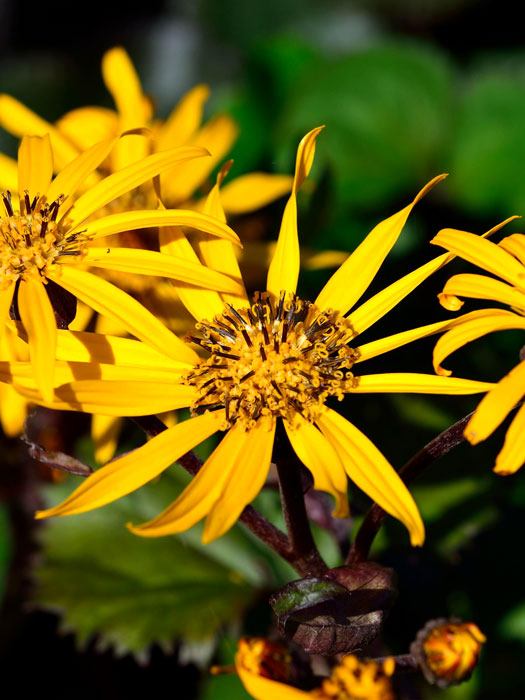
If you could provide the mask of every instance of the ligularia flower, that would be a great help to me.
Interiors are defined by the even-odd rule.
[[[209,542],[227,531],[264,485],[270,465],[277,421],[282,421],[294,451],[313,475],[315,487],[334,495],[338,517],[347,515],[347,477],[408,528],[413,545],[420,545],[425,537],[423,523],[411,494],[383,455],[360,430],[327,404],[349,393],[404,392],[459,394],[487,391],[491,384],[460,379],[413,373],[360,375],[358,363],[435,331],[434,326],[416,329],[365,345],[355,344],[355,338],[379,319],[451,256],[442,255],[387,287],[358,308],[354,308],[397,239],[414,205],[442,176],[435,178],[403,209],[379,224],[331,277],[313,303],[295,294],[300,268],[296,195],[312,167],[316,140],[321,128],[309,132],[299,144],[292,192],[284,211],[276,249],[268,271],[267,288],[252,297],[208,290],[188,290],[189,306],[197,322],[177,358],[148,363],[145,376],[138,378],[140,358],[120,364],[115,350],[113,367],[100,379],[68,380],[48,405],[115,415],[143,415],[188,406],[192,416],[161,433],[136,450],[118,458],[91,475],[62,504],[38,514],[40,518],[78,513],[102,506],[144,485],[189,450],[217,432],[225,435],[180,497],[152,521],[131,528],[135,534],[150,537],[183,532],[205,517],[203,542]],[[233,279],[242,279],[230,242],[208,238],[204,242],[208,256],[220,260],[221,270]],[[220,213],[219,185],[210,192],[207,211]],[[191,344],[198,346],[201,357],[191,349]],[[95,347],[88,354],[97,362]],[[71,367],[59,370],[65,378]]]
[[[441,366],[444,360],[457,349],[489,333],[501,330],[516,329],[525,330],[525,234],[514,234],[503,239],[499,245],[471,233],[449,229],[444,229],[431,242],[441,246],[501,279],[470,273],[455,275],[448,280],[440,297],[442,305],[451,310],[456,310],[464,304],[458,297],[463,297],[488,300],[509,306],[511,310],[496,308],[475,311],[458,320],[458,324],[439,339],[434,351],[434,366],[439,374],[448,376],[452,373]],[[474,445],[491,435],[516,405],[525,395],[525,359],[508,374],[483,398],[465,430],[465,436]],[[514,473],[525,463],[525,406],[520,406],[507,432],[503,448],[496,459],[495,472],[504,475]]]

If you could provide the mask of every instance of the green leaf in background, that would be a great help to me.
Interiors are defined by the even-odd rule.
[[[509,611],[501,621],[499,632],[505,639],[516,640],[525,643],[525,602],[524,602]]]
[[[5,506],[0,504],[0,605],[5,591],[7,575],[11,552],[11,540],[7,512]]]
[[[210,546],[202,546],[197,528],[181,536],[147,539],[134,536],[125,527],[126,522],[143,522],[161,510],[181,491],[180,469],[172,469],[159,481],[102,509],[69,518],[58,518],[48,522],[42,533],[43,555],[36,572],[36,602],[41,607],[63,614],[63,628],[74,631],[80,644],[84,644],[97,635],[99,648],[113,647],[118,654],[133,653],[143,658],[153,642],[167,649],[179,638],[192,642],[210,640],[222,627],[232,624],[252,600],[256,589],[268,584],[272,576],[267,554],[246,534],[238,529]],[[52,501],[56,502],[72,489],[70,484],[52,487]]]
[[[525,210],[525,183],[522,165],[525,158],[525,131],[523,127],[523,116],[525,112],[525,72],[509,69],[486,72],[474,78],[464,96],[452,150],[450,188],[458,205],[478,215],[489,214],[499,215],[522,214]],[[522,58],[522,69],[525,64]]]
[[[328,162],[334,171],[339,202],[354,208],[383,206],[401,193],[420,184],[443,168],[443,145],[449,130],[448,116],[452,99],[452,80],[450,68],[443,55],[427,47],[409,44],[390,45],[386,44],[361,51],[333,60],[326,60],[307,73],[291,93],[279,131],[281,135],[281,158],[289,159],[290,134],[302,135],[316,124],[326,124],[327,129],[319,143],[318,166]]]

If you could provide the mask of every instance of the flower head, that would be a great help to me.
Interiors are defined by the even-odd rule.
[[[363,660],[353,655],[345,656],[334,668],[330,676],[322,681],[317,688],[309,691],[300,690],[292,685],[293,677],[291,656],[286,647],[262,638],[246,638],[240,640],[235,660],[236,670],[247,691],[257,700],[269,700],[274,697],[283,700],[394,700],[391,678],[396,665],[392,658],[380,663],[370,660]]]
[[[145,159],[101,180],[77,197],[77,191],[97,166],[111,151],[120,139],[110,139],[96,144],[71,162],[53,179],[53,153],[50,138],[26,136],[19,147],[17,192],[5,191],[1,194],[0,225],[0,334],[8,321],[12,304],[15,317],[20,319],[29,339],[30,355],[36,377],[43,394],[49,399],[52,394],[57,322],[48,291],[55,284],[97,311],[121,322],[125,319],[129,332],[137,337],[147,339],[154,327],[167,343],[166,348],[176,346],[178,355],[182,346],[179,340],[136,301],[116,287],[88,271],[85,266],[115,269],[121,271],[174,278],[189,284],[238,293],[240,284],[202,265],[153,252],[114,247],[96,247],[91,243],[99,237],[127,229],[178,224],[195,226],[211,234],[236,239],[236,235],[224,224],[207,215],[181,210],[136,211],[94,219],[93,215],[107,203],[175,163],[206,155],[203,150],[190,147],[177,148]],[[124,139],[143,139],[142,135],[127,135]]]
[[[473,622],[466,623],[456,620],[439,619],[429,622],[419,633],[411,649],[428,681],[441,687],[446,687],[468,680],[477,665],[482,646],[487,639]]]
[[[450,371],[442,367],[443,361],[455,350],[489,333],[501,330],[516,329],[525,330],[525,234],[514,234],[505,238],[498,244],[467,232],[445,229],[438,234],[432,242],[441,246],[489,272],[492,276],[469,273],[455,275],[448,280],[440,297],[442,305],[451,310],[458,310],[464,304],[459,297],[488,300],[507,306],[511,309],[491,308],[472,312],[458,319],[456,326],[439,338],[434,351],[434,367],[441,376],[451,375]],[[494,432],[525,394],[525,361],[521,360],[482,400],[465,429],[465,436],[473,445],[481,442]],[[495,471],[503,475],[514,473],[525,463],[525,405],[518,409],[507,432],[504,445],[496,460]]]
[[[441,177],[434,179],[407,207],[376,226],[366,239],[333,275],[312,304],[295,296],[299,267],[296,194],[312,166],[318,129],[312,130],[299,144],[293,188],[284,212],[276,250],[268,272],[267,289],[252,298],[205,290],[188,290],[188,304],[198,323],[189,340],[206,353],[204,357],[187,358],[191,346],[184,344],[184,351],[168,360],[145,360],[140,370],[142,350],[121,365],[114,354],[112,369],[84,368],[80,382],[67,379],[70,367],[59,368],[65,384],[57,389],[51,406],[115,415],[144,415],[189,406],[193,417],[159,434],[138,450],[118,458],[92,475],[62,504],[41,513],[40,517],[80,513],[110,502],[151,480],[179,457],[216,432],[225,431],[224,437],[182,495],[154,520],[130,529],[143,537],[179,533],[206,517],[203,539],[207,543],[227,531],[264,485],[270,465],[277,420],[283,422],[290,442],[299,459],[312,472],[315,487],[334,495],[336,516],[348,514],[347,477],[389,513],[404,523],[415,546],[423,543],[424,527],[412,495],[383,455],[359,429],[326,404],[334,397],[340,399],[347,393],[379,392],[474,393],[488,389],[491,384],[415,373],[364,374],[355,370],[358,363],[435,331],[435,323],[361,346],[354,342],[357,335],[368,328],[449,258],[446,254],[415,270],[353,309],[397,239],[414,205]],[[204,255],[219,261],[222,271],[234,279],[242,278],[229,241],[207,239]],[[84,337],[82,350],[70,348],[69,360],[85,358],[86,348],[97,343]],[[209,195],[208,206],[214,211],[220,204],[218,184]],[[32,400],[41,400],[25,379],[21,388]],[[104,355],[93,347],[88,357],[104,363]]]

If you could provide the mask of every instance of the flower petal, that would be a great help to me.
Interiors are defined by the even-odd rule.
[[[282,219],[281,226],[274,254],[269,267],[267,279],[267,290],[278,297],[281,291],[296,292],[300,264],[300,255],[297,225],[297,205],[296,196],[299,189],[308,175],[312,166],[315,153],[315,146],[317,137],[324,127],[317,127],[305,135],[301,141],[297,151],[295,171],[291,196],[286,205]]]
[[[50,139],[48,133],[44,136],[25,136],[22,140],[18,152],[18,188],[20,199],[23,199],[25,191],[29,192],[31,199],[36,196],[42,196],[46,194],[52,179],[53,171],[53,156]]]
[[[459,319],[454,319],[447,321],[443,321],[430,324],[391,335],[365,344],[354,349],[359,353],[356,363],[362,362],[390,351],[412,342],[445,330],[453,325],[455,321],[459,321]]]
[[[177,146],[187,144],[197,131],[202,121],[205,103],[209,96],[210,90],[207,85],[201,84],[194,87],[183,96],[164,123],[160,125],[156,141],[156,151],[160,151]]]
[[[22,139],[27,134],[41,136],[49,134],[53,150],[54,164],[57,169],[61,169],[78,155],[78,150],[51,124],[41,118],[17,100],[3,93],[0,97],[0,125],[10,133]]]
[[[356,335],[364,332],[387,313],[418,286],[431,275],[452,259],[451,255],[444,254],[428,262],[395,282],[373,296],[349,315],[349,320]]]
[[[90,238],[95,239],[124,231],[147,228],[169,226],[182,226],[198,230],[216,237],[226,239],[239,246],[240,244],[237,234],[226,224],[209,215],[189,210],[140,210],[109,215],[95,220],[87,224],[87,231]]]
[[[291,444],[297,456],[313,475],[315,488],[331,494],[335,500],[334,517],[348,518],[349,512],[347,489],[347,479],[344,467],[336,451],[328,439],[314,425],[297,415],[296,422],[292,425],[285,421],[286,431]]]
[[[7,190],[11,192],[16,192],[18,188],[18,168],[17,161],[1,153],[0,154],[0,188],[2,191]]]
[[[117,114],[112,110],[105,108],[92,106],[74,109],[62,116],[56,123],[57,130],[73,143],[80,152],[86,151],[92,146],[103,140],[113,137],[117,137],[119,132]]]
[[[523,316],[499,309],[485,309],[468,314],[469,318],[460,323],[439,338],[434,349],[433,357],[434,369],[439,375],[450,376],[452,372],[442,367],[442,362],[457,349],[489,333],[509,329],[525,329],[525,320]]]
[[[134,491],[157,476],[180,457],[214,433],[225,416],[219,416],[215,413],[207,413],[201,416],[180,423],[154,437],[144,445],[122,456],[90,475],[72,494],[56,507],[37,512],[36,517],[40,519],[58,515],[69,515],[85,512],[100,507]]]
[[[378,224],[355,250],[341,267],[333,274],[319,294],[315,302],[320,309],[332,308],[345,315],[360,298],[375,276],[384,260],[397,240],[415,204],[437,184],[447,176],[443,174],[432,179],[416,196],[410,205]]]
[[[443,229],[432,239],[431,243],[442,247],[466,260],[499,277],[506,281],[511,285],[523,288],[525,287],[525,267],[509,253],[495,243],[477,235],[463,231],[451,229]]]
[[[38,277],[32,277],[20,280],[18,292],[18,304],[21,320],[28,336],[30,359],[36,382],[46,400],[50,400],[53,395],[53,387],[57,329],[55,317],[52,306],[44,286]]]
[[[240,423],[236,423],[232,428],[228,430],[222,440],[209,457],[196,475],[182,493],[167,509],[150,521],[139,526],[129,526],[130,530],[135,534],[147,537],[155,537],[178,533],[191,527],[207,515],[213,507],[229,480],[233,469],[239,456],[244,454],[244,448],[248,434]],[[225,412],[219,411],[223,418]]]
[[[514,307],[525,309],[525,296],[524,292],[498,280],[483,275],[473,274],[458,274],[450,278],[446,283],[442,292],[439,296],[441,304],[447,309],[456,310],[458,306],[453,302],[458,297],[462,297],[482,299],[499,302]]]
[[[77,199],[74,205],[67,215],[68,219],[68,224],[71,230],[79,226],[92,214],[110,202],[178,163],[207,155],[206,149],[194,147],[181,147],[151,155],[120,170],[110,175],[92,187]],[[137,135],[129,138],[144,138],[143,136]]]
[[[222,201],[225,211],[232,215],[238,215],[257,210],[288,194],[292,190],[293,179],[290,175],[272,174],[257,172],[254,172],[237,177],[222,188]]]
[[[26,399],[22,396],[11,386],[7,384],[0,384],[0,421],[3,432],[7,437],[14,438],[20,436],[24,429],[29,407]]]
[[[171,205],[178,204],[189,200],[195,191],[206,179],[214,168],[224,157],[230,149],[237,136],[238,129],[234,121],[228,115],[220,115],[208,121],[192,139],[190,144],[204,147],[212,157],[187,163],[182,167],[172,168],[161,175],[161,191],[165,202]]]
[[[525,404],[519,408],[506,434],[504,445],[497,457],[494,471],[501,475],[507,475],[512,474],[522,467],[525,462]]]
[[[248,671],[245,667],[238,663],[236,667],[240,679],[250,696],[256,700],[313,700],[311,692],[306,692],[285,684],[270,679],[258,674]]]
[[[348,475],[352,481],[384,510],[401,521],[409,530],[412,546],[422,545],[425,537],[424,526],[414,500],[407,488],[397,473],[371,441],[353,425],[335,411],[327,409],[316,422],[326,437],[330,441],[342,460]]]
[[[95,460],[100,464],[104,464],[113,458],[115,453],[122,424],[122,419],[118,417],[98,415],[96,414],[92,416],[91,431],[91,436],[94,444]]]
[[[47,192],[47,198],[48,202],[52,202],[62,195],[67,198],[75,193],[79,187],[83,185],[90,174],[94,172],[105,159],[113,148],[118,139],[111,138],[97,143],[74,159],[60,171],[51,184]],[[67,210],[67,203],[65,207]]]
[[[511,253],[521,264],[525,266],[525,235],[521,234],[513,234],[503,239],[499,244],[499,246],[509,253]]]
[[[110,247],[98,248],[92,247],[87,249],[83,262],[89,266],[134,274],[159,276],[176,280],[185,284],[223,292],[238,293],[242,292],[243,288],[239,283],[215,270],[210,269],[198,261],[193,263],[182,257],[176,257],[159,252],[134,248],[116,248]]]
[[[459,378],[438,376],[419,373],[384,373],[359,376],[357,385],[349,390],[349,393],[417,393],[444,394],[457,395],[481,393],[491,390],[495,385],[491,383]]]
[[[62,265],[58,271],[53,270],[48,276],[89,306],[99,313],[114,319],[125,327],[130,333],[176,361],[194,363],[198,358],[195,352],[168,329],[154,316],[137,301],[130,296],[107,281],[88,272],[77,268]]]
[[[196,320],[211,319],[222,312],[224,306],[220,296],[216,291],[205,289],[197,289],[182,285],[176,287],[181,302]],[[193,265],[200,264],[198,257],[180,227],[164,227],[159,230],[159,244],[161,252],[168,257],[175,256],[182,260],[187,261]]]
[[[258,494],[265,482],[270,468],[275,431],[275,418],[270,420],[259,420],[253,428],[245,432],[244,443],[240,450],[231,470],[228,481],[224,484],[222,492],[207,515],[202,540],[204,544],[208,544],[221,536],[231,528],[239,517],[244,509]]]
[[[487,438],[502,422],[509,413],[525,394],[525,360],[515,367],[489,391],[479,404],[464,433],[471,444],[477,444]]]
[[[9,320],[10,316],[10,310],[13,299],[13,297],[16,287],[16,280],[11,280],[5,288],[1,290],[0,295],[0,342],[1,342],[5,332],[6,324]]]

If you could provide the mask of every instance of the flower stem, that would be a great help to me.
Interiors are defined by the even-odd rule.
[[[282,507],[289,537],[294,568],[303,575],[316,576],[324,574],[328,568],[320,555],[313,538],[306,510],[303,483],[301,476],[300,465],[295,454],[291,448],[283,427],[279,422],[275,445],[277,469]]]
[[[409,484],[421,474],[432,463],[449,452],[465,440],[463,432],[473,413],[470,413],[453,424],[437,436],[406,462],[404,466],[400,469],[399,474],[405,484]],[[352,565],[364,561],[368,558],[369,552],[374,539],[383,523],[387,514],[379,505],[373,504],[364,519],[358,531],[347,558],[346,563]]]

